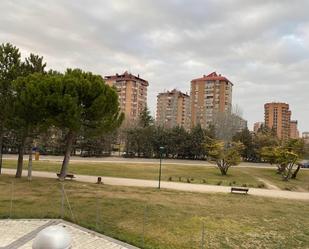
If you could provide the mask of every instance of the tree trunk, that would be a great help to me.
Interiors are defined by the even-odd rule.
[[[223,175],[227,175],[227,173],[229,168],[230,167],[226,165],[224,170],[225,174]]]
[[[227,173],[225,169],[221,168],[220,169],[222,176],[228,175],[227,174]]]
[[[2,155],[3,149],[3,138],[4,134],[3,133],[3,129],[1,129],[0,132],[0,176],[2,172],[2,159],[3,153]]]
[[[282,165],[278,164],[280,165],[277,165],[277,174],[283,174],[286,169],[287,166],[283,164]]]
[[[295,163],[295,161],[291,163],[285,168],[285,170],[283,174],[283,180],[286,181],[287,181],[291,178],[292,174],[292,170]]]
[[[301,167],[301,164],[299,163],[296,169],[293,174],[292,173],[291,179],[296,179],[298,173]]]
[[[225,163],[223,159],[221,159],[217,161],[217,165],[219,168],[222,176],[223,174],[223,176],[226,175],[227,175],[227,169],[225,167]]]
[[[75,133],[74,132],[70,130],[68,133],[67,138],[65,150],[65,153],[61,169],[60,176],[60,180],[64,180],[67,173],[68,163],[69,165],[70,156],[72,149],[73,142],[75,137]]]
[[[23,163],[24,149],[26,141],[27,136],[23,136],[21,139],[20,146],[19,144],[18,151],[18,160],[17,169],[15,177],[17,178],[21,178],[22,177]]]
[[[29,154],[28,169],[28,180],[31,181],[32,179],[32,142],[31,145]]]

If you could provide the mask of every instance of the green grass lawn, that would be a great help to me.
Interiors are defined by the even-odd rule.
[[[187,182],[188,180],[192,183],[231,186],[266,187],[256,178],[262,178],[269,181],[273,184],[284,190],[309,191],[309,170],[300,170],[297,180],[291,180],[287,182],[282,181],[281,176],[277,174],[274,168],[267,169],[263,168],[252,168],[248,167],[244,168],[240,167],[231,167],[227,176],[222,176],[216,167],[208,167],[192,165],[193,166],[181,165],[163,164],[162,171],[162,179],[166,181],[171,180],[175,182]],[[145,164],[139,163],[135,164],[129,163],[108,163],[104,162],[100,163],[82,162],[84,163],[71,163],[69,167],[69,172],[76,174],[82,174],[98,176],[123,177],[125,178],[148,179],[154,180],[158,179],[159,164]],[[59,172],[61,167],[61,162],[37,161],[33,161],[33,170],[55,172]],[[16,168],[16,161],[12,160],[4,160],[4,167],[9,168]],[[28,169],[26,161],[24,169]]]
[[[265,169],[249,168],[245,168],[246,172],[251,175],[262,178],[270,182],[278,187],[283,190],[305,191],[309,191],[309,170],[300,170],[296,179],[292,179],[288,181],[283,181],[281,176],[277,174],[275,169]]]
[[[143,223],[144,225],[144,248],[169,249],[196,249],[201,248],[202,225],[205,224],[205,248],[309,248],[309,202],[294,201],[232,194],[211,194],[193,193],[151,189],[147,188],[121,187],[81,183],[72,181],[65,181],[65,187],[72,209],[75,222],[81,225],[137,246],[142,248]],[[25,179],[17,179],[4,175],[0,177],[0,218],[60,218],[61,203],[60,182],[56,180],[35,178],[30,183]],[[65,215],[66,219],[73,220],[67,205]],[[11,194],[13,199],[11,209]]]

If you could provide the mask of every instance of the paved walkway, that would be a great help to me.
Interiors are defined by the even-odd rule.
[[[161,181],[161,188],[165,189],[169,189],[181,191],[195,192],[210,193],[208,192],[219,193],[230,193],[230,187],[224,186],[196,184],[169,182]],[[251,195],[266,197],[279,198],[291,199],[298,200],[309,200],[309,192],[299,192],[278,190],[274,190],[254,188],[250,188],[249,193]],[[106,184],[110,185],[123,186],[145,187],[158,188],[158,181],[124,178],[106,177],[102,177],[102,181]],[[96,176],[82,175],[74,175],[76,176],[75,180],[81,182],[94,183],[98,180]],[[33,171],[32,174],[34,177],[57,178],[56,174],[51,172],[37,171]],[[6,168],[2,170],[4,174],[15,175],[16,169],[6,169]],[[27,172],[25,169],[23,172],[23,176],[27,177]]]
[[[57,226],[64,227],[71,236],[72,238],[72,248],[77,249],[93,248],[100,249],[138,249],[138,248],[114,239],[92,231],[79,226],[72,223],[61,220],[33,219],[7,219],[3,220],[0,220],[0,249],[31,249],[34,239],[39,232],[44,229],[52,225]]]

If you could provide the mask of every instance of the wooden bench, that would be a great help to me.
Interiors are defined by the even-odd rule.
[[[249,190],[249,188],[245,188],[241,187],[243,188],[239,187],[231,187],[231,193],[236,192],[244,193],[247,194]]]
[[[72,174],[66,174],[65,178],[70,178],[71,180],[76,177]],[[60,178],[60,174],[58,172],[57,174],[58,178]]]

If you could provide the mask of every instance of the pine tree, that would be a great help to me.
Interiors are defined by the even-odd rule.
[[[13,104],[12,97],[13,99],[12,83],[17,77],[21,75],[21,56],[18,48],[17,48],[11,44],[7,43],[8,44],[1,44],[0,47],[0,173],[1,175],[2,162],[2,158],[3,138],[6,129],[7,131],[8,122],[12,113],[12,102]]]

